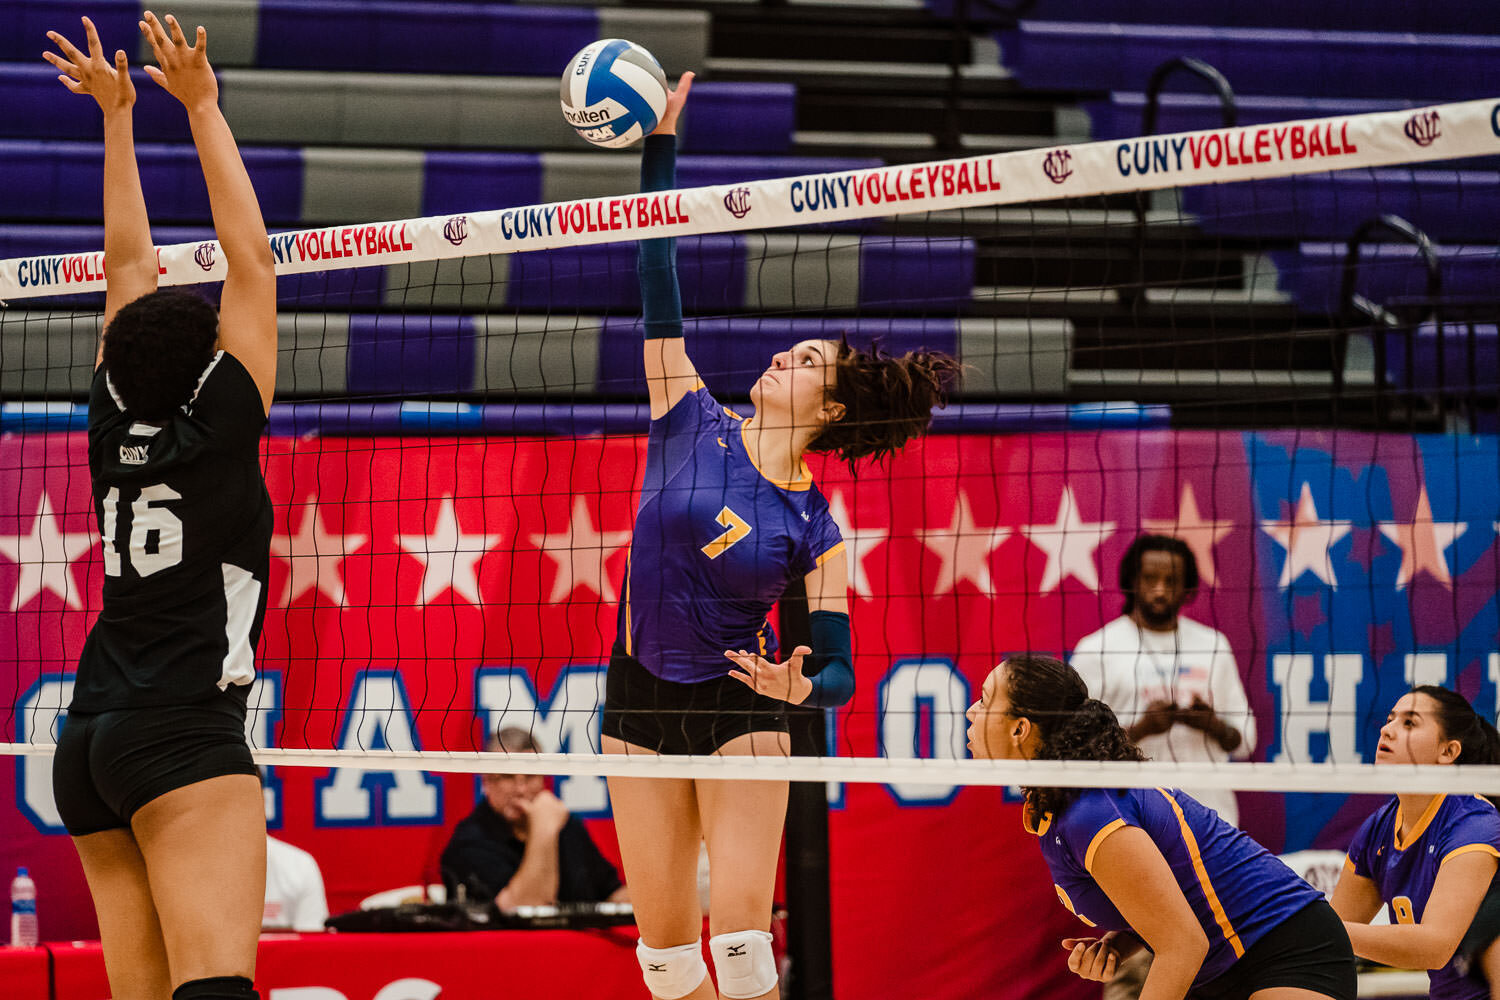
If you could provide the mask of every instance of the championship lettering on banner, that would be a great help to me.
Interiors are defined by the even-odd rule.
[[[1431,107],[1035,149],[927,163],[898,165],[841,172],[416,219],[273,234],[270,238],[278,275],[659,237],[808,225],[910,213],[1011,204],[1355,168],[1500,154],[1500,100],[1479,100]],[[0,260],[0,299],[103,290],[102,252]],[[221,281],[228,270],[215,242],[158,247],[162,285]]]
[[[1082,434],[929,436],[884,469],[853,478],[835,461],[813,465],[848,544],[858,693],[838,715],[831,740],[841,756],[963,757],[964,713],[989,668],[1008,650],[1064,651],[1121,611],[1115,573],[1126,546],[1143,529],[1179,534],[1197,553],[1204,585],[1185,613],[1229,638],[1260,732],[1255,760],[1369,762],[1389,704],[1413,682],[1453,684],[1492,716],[1500,673],[1497,608],[1500,438],[1293,431],[1257,434],[1121,430]],[[566,439],[268,438],[264,449],[275,518],[269,602],[248,729],[255,745],[297,748],[471,750],[485,732],[508,722],[530,726],[552,750],[597,750],[600,706],[644,456],[643,437]],[[835,960],[840,993],[876,995],[921,967],[931,997],[959,999],[1015,982],[1015,996],[1086,996],[1067,974],[1056,941],[1077,926],[1058,903],[1036,847],[1002,788],[855,784],[830,787]],[[103,578],[82,433],[0,438],[0,459],[15,481],[0,497],[0,620],[9,650],[0,680],[15,708],[1,741],[52,743]],[[319,858],[335,911],[381,889],[438,880],[437,858],[453,825],[471,809],[477,790],[472,776],[383,770],[274,767],[266,794],[272,830]],[[0,777],[0,865],[29,864],[42,890],[44,936],[92,936],[91,906],[51,794],[49,756],[22,757]],[[1242,795],[1242,824],[1272,851],[1342,846],[1374,801],[1368,797]],[[558,792],[616,859],[604,780],[577,775],[558,780]]]

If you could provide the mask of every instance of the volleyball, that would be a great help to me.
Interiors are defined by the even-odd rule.
[[[585,47],[571,59],[561,79],[560,95],[563,116],[581,137],[593,144],[610,148],[622,148],[635,142],[655,128],[667,104],[667,84],[663,70],[651,53],[639,45],[624,39],[601,39]]]

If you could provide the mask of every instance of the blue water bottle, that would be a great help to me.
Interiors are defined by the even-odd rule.
[[[38,928],[36,904],[36,885],[29,876],[27,867],[18,868],[18,873],[11,885],[11,924],[10,943],[13,948],[35,948],[38,944]]]

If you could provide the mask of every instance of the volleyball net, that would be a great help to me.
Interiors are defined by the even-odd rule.
[[[700,186],[272,234],[281,299],[279,385],[263,455],[276,517],[270,590],[247,731],[261,763],[334,769],[333,794],[385,773],[417,803],[435,771],[766,778],[886,784],[901,802],[942,803],[961,785],[1158,785],[1286,791],[1500,790],[1500,768],[1368,768],[1386,711],[1415,683],[1453,685],[1493,718],[1500,679],[1500,436],[1497,427],[1500,103],[1475,102]],[[716,397],[735,407],[773,353],[809,336],[948,350],[964,362],[965,380],[929,435],[882,468],[809,461],[847,543],[857,695],[826,718],[826,755],[769,760],[612,758],[599,754],[600,711],[644,459],[647,419],[633,241],[676,236],[690,354]],[[97,229],[12,235],[14,257],[0,262],[0,469],[0,652],[1,747],[40,788],[103,578],[83,432],[105,277]],[[1210,690],[1256,764],[1188,762],[1168,747],[1147,764],[966,761],[964,711],[1005,654],[1028,650],[1066,656],[1121,615],[1120,560],[1140,533],[1177,536],[1193,551],[1200,579],[1175,648],[1137,653],[1128,668],[1163,692]],[[210,231],[159,226],[160,284],[216,287],[226,263]],[[533,732],[542,754],[482,754],[485,736],[509,725]],[[602,782],[569,781],[574,808],[603,807]],[[784,602],[778,621],[788,649],[798,609]]]

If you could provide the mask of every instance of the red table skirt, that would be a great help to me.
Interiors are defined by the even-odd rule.
[[[48,953],[45,948],[23,949],[0,947],[0,995],[7,1000],[49,1000],[50,992],[48,969]]]
[[[265,935],[260,942],[256,979],[263,1000],[278,1000],[277,991],[304,991],[283,996],[324,1000],[434,1000],[492,1000],[496,997],[566,997],[587,1000],[644,1000],[647,995],[634,951],[637,929],[629,927],[604,931],[504,931],[457,933]],[[107,1000],[109,993],[99,942],[51,944],[56,988],[51,1000]],[[6,983],[5,1000],[47,1000],[46,954],[38,949],[39,992],[11,992],[10,967],[0,958],[0,982]]]

